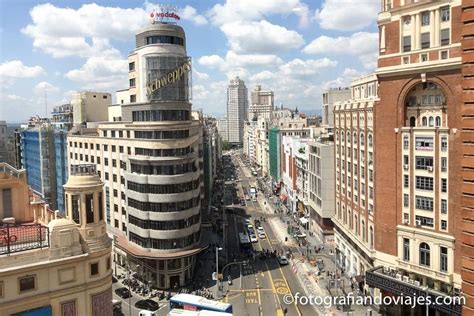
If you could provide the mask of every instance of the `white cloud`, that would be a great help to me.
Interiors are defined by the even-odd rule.
[[[195,69],[197,68],[193,68],[193,78],[197,78],[199,80],[205,80],[209,79],[209,75],[206,73],[199,72],[199,71]]]
[[[281,26],[272,24],[264,20],[257,22],[245,22],[239,21],[225,24],[220,27],[228,39],[231,50],[237,53],[252,54],[273,54],[277,52],[284,51],[300,47],[304,44],[304,40],[302,36],[295,31],[289,30]]]
[[[127,84],[127,60],[122,57],[119,51],[111,47],[100,56],[95,56],[88,58],[85,64],[81,66],[81,68],[68,71],[65,75],[67,78],[80,84],[82,89],[108,90],[107,91],[116,89]]]
[[[0,78],[31,78],[36,77],[45,73],[43,68],[40,66],[33,66],[31,67],[24,65],[22,61],[18,60],[14,60],[12,61],[7,61],[1,64],[0,65]]]
[[[315,60],[311,59],[307,60],[302,60],[297,58],[292,60],[285,64],[280,67],[280,72],[282,75],[289,76],[299,77],[318,74],[322,68],[334,67],[337,66],[337,62],[326,58],[319,59]]]
[[[349,87],[352,81],[357,78],[362,76],[366,74],[365,73],[352,68],[345,68],[343,71],[336,79],[328,81],[329,82],[324,83],[323,88],[325,89],[334,88],[345,87]]]
[[[185,20],[189,20],[196,24],[197,25],[203,25],[208,23],[207,19],[202,15],[197,14],[197,13],[196,9],[188,5],[187,6],[180,10],[179,13],[180,17]]]
[[[315,18],[323,29],[329,29],[343,31],[351,31],[360,30],[369,26],[376,21],[380,7],[380,0],[366,0],[362,1],[354,0],[347,0],[343,1],[337,0],[325,0],[320,10],[317,10],[315,14]]]
[[[303,49],[303,52],[309,54],[328,54],[351,55],[357,56],[365,69],[375,69],[375,64],[378,54],[378,33],[359,32],[353,34],[349,37],[335,37],[321,36],[315,39]]]
[[[27,99],[21,96],[19,96],[14,94],[10,94],[6,96],[6,99],[13,101],[26,101]]]
[[[294,14],[299,17],[299,22],[300,26],[307,26],[309,11],[307,5],[298,0],[228,0],[223,4],[217,4],[207,13],[214,24],[219,25],[235,22],[251,21],[260,20],[267,16],[274,14],[288,15],[290,13]]]
[[[248,66],[268,66],[275,67],[283,62],[279,57],[275,55],[261,54],[237,54],[232,51],[228,51],[225,57],[225,59],[217,55],[202,56],[198,59],[198,63],[204,66],[208,67],[212,69],[218,69],[225,72]]]
[[[271,72],[267,70],[264,70],[264,71],[257,73],[251,76],[250,79],[252,81],[257,82],[270,80],[276,77],[275,73]]]
[[[206,66],[210,68],[220,68],[224,66],[225,64],[225,60],[221,57],[217,55],[210,55],[208,56],[203,56],[198,59],[198,63],[204,66]]]
[[[47,94],[49,94],[59,92],[60,89],[49,82],[43,81],[35,85],[35,86],[33,89],[34,94],[39,96],[43,96],[45,94],[45,90]]]

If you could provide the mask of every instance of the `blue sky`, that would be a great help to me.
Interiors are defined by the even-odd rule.
[[[193,108],[218,116],[224,115],[226,105],[226,86],[230,78],[237,75],[244,79],[249,91],[258,83],[275,91],[275,103],[304,110],[319,110],[321,105],[321,91],[326,88],[348,85],[352,79],[374,70],[377,54],[377,16],[380,6],[379,0],[323,0],[319,1],[297,0],[250,0],[196,1],[164,1],[158,3],[178,5],[181,18],[179,23],[186,30],[188,55],[193,59]],[[73,92],[83,90],[106,91],[112,93],[127,86],[127,54],[134,49],[134,34],[148,23],[148,15],[156,5],[155,1],[146,2],[140,1],[65,1],[1,0],[0,5],[0,121],[21,122],[36,114],[45,116],[45,91],[46,86],[48,112],[56,105],[68,102]]]

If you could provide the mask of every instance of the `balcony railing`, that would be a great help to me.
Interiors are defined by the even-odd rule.
[[[0,256],[5,254],[9,255],[13,253],[34,249],[49,247],[49,228],[40,224],[16,224],[4,223],[0,225]]]

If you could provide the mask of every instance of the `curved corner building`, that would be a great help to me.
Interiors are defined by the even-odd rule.
[[[70,164],[81,162],[95,162],[105,183],[105,206],[109,231],[114,234],[114,247],[116,264],[129,267],[140,277],[159,288],[171,288],[177,285],[181,286],[192,280],[197,254],[202,250],[200,213],[202,194],[202,156],[202,127],[199,119],[193,119],[190,100],[191,92],[191,64],[186,52],[185,33],[180,26],[167,23],[155,23],[149,25],[136,35],[136,49],[129,54],[129,88],[117,92],[117,104],[109,107],[109,122],[99,124],[98,130],[78,129],[68,139]]]

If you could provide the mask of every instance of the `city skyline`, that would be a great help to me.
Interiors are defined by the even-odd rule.
[[[339,8],[333,0],[326,0],[316,4],[296,1],[259,1],[258,3],[235,1],[202,3],[191,1],[177,3],[181,19],[178,23],[189,32],[188,50],[193,58],[193,107],[213,115],[224,116],[226,88],[229,79],[238,75],[251,87],[260,83],[275,91],[275,103],[298,108],[302,111],[319,111],[321,106],[320,93],[326,87],[348,86],[352,78],[374,70],[377,52],[376,14],[379,9],[379,1],[369,0],[356,5],[350,0],[344,8]],[[10,122],[21,122],[33,115],[45,116],[45,89],[48,116],[54,106],[69,102],[74,91],[89,90],[108,92],[115,98],[115,91],[127,87],[126,56],[134,48],[133,35],[138,29],[146,25],[155,4],[140,1],[128,2],[102,1],[92,5],[82,2],[66,3],[54,1],[47,4],[35,1],[19,3],[4,1],[0,6],[4,6],[0,36],[5,47],[0,58],[0,77],[3,85],[0,91],[1,106],[0,117]],[[210,35],[213,40],[205,45],[201,43]],[[357,19],[352,18],[354,12],[360,13]],[[20,114],[13,109],[23,108]]]

